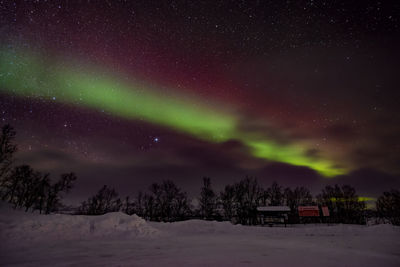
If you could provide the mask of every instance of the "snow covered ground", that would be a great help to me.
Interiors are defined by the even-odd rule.
[[[293,227],[249,227],[231,224],[227,222],[211,222],[196,220],[172,223],[159,223],[147,222],[136,216],[130,216],[120,213],[112,213],[101,216],[41,215],[15,211],[2,207],[0,211],[0,266],[231,266],[364,266],[400,266],[400,228],[389,225],[366,226],[348,225],[327,226],[323,225],[300,225]]]

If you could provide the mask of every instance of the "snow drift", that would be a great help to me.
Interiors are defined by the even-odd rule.
[[[152,227],[143,219],[135,215],[130,216],[120,212],[109,213],[101,216],[64,215],[58,214],[45,215],[25,213],[20,211],[15,211],[2,207],[0,217],[0,236],[1,240],[17,241],[53,239],[69,240],[99,238],[116,238],[120,239],[139,238],[153,238],[160,235],[160,231]]]

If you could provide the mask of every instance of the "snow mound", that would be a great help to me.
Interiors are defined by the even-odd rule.
[[[0,217],[0,238],[3,240],[13,241],[53,239],[68,240],[103,238],[111,239],[116,238],[121,239],[144,238],[152,238],[160,236],[161,232],[151,226],[143,219],[135,215],[130,216],[120,212],[110,213],[100,216],[66,215],[57,214],[45,215],[27,213],[20,211],[6,211],[6,213],[3,208]]]
[[[156,229],[151,226],[143,219],[136,215],[129,216],[129,215],[119,212],[115,212],[113,213],[109,213],[94,219],[90,220],[90,233],[99,236],[105,236],[134,237],[154,237],[159,235],[160,231]]]

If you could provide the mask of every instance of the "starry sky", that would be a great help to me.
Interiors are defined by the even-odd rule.
[[[400,4],[387,1],[108,1],[0,1],[0,119],[2,124],[9,123],[16,129],[19,148],[16,158],[19,164],[25,163],[54,175],[74,170],[79,178],[71,198],[79,200],[94,192],[104,184],[115,187],[122,195],[144,190],[153,182],[170,179],[193,195],[199,194],[202,176],[209,176],[217,189],[249,175],[257,178],[265,187],[275,181],[285,186],[306,186],[316,193],[326,184],[347,183],[356,187],[361,195],[373,197],[388,189],[400,187],[400,93],[398,72],[400,68]]]

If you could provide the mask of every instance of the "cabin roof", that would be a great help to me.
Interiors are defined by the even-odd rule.
[[[287,206],[259,206],[261,207],[257,207],[257,211],[290,211],[290,208]]]

